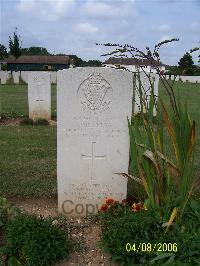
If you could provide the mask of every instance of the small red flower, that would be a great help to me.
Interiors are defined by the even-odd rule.
[[[109,204],[114,204],[115,200],[111,198],[107,198],[105,202],[106,204],[111,205]]]
[[[107,210],[109,206],[107,204],[103,204],[100,209],[100,211],[106,211]]]

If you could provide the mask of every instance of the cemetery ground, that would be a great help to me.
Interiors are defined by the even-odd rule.
[[[0,85],[1,112],[0,137],[0,145],[1,149],[0,158],[0,194],[3,195],[18,207],[30,213],[47,216],[56,216],[57,202],[56,171],[56,127],[55,122],[47,126],[40,126],[20,125],[20,121],[24,118],[28,116],[27,85]],[[99,227],[95,220],[83,219],[72,219],[70,232],[71,238],[75,241],[79,240],[79,245],[75,249],[67,262],[59,265],[80,265],[114,265],[109,262],[109,257],[104,255],[96,245],[99,240]],[[197,143],[195,159],[195,174],[198,175],[200,168],[199,162],[200,154],[200,132],[199,128],[200,118],[200,111],[199,107],[200,97],[200,85],[198,84],[175,82],[175,92],[180,95],[182,102],[187,101],[189,112],[197,124]],[[56,121],[56,86],[52,85],[52,117]],[[167,99],[163,88],[160,84],[159,95],[165,100]],[[131,185],[129,188],[129,194],[135,194]]]
[[[56,182],[56,125],[44,126],[20,126],[18,120],[28,116],[27,85],[0,85],[1,113],[5,117],[0,124],[0,133],[1,155],[0,192],[8,197],[31,198],[56,198],[57,193]],[[182,102],[187,101],[190,114],[197,124],[197,142],[195,168],[197,175],[200,170],[199,158],[200,156],[200,130],[198,125],[200,124],[200,111],[199,107],[200,97],[200,85],[198,84],[175,82],[175,93],[180,95]],[[56,88],[53,84],[52,89],[52,115],[54,120],[56,114]],[[167,98],[161,85],[159,94],[164,100]]]

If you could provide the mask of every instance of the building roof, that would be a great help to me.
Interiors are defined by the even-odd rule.
[[[152,64],[148,61],[150,60],[145,59],[141,59],[127,58],[118,58],[112,57],[110,58],[103,63],[103,64],[122,65],[137,65],[148,66]],[[164,65],[156,61],[154,61],[154,65],[158,66],[162,66]]]
[[[7,60],[6,61],[7,63],[18,64],[54,64],[69,64],[70,60],[69,56],[57,56],[53,55],[47,56],[36,56],[38,55],[28,56],[24,55],[17,58],[17,59],[13,56],[9,56]]]

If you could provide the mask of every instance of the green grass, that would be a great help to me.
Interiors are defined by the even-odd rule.
[[[11,197],[15,196],[22,197],[56,197],[56,183],[56,127],[50,126],[0,126],[0,145],[1,149],[0,158],[0,194]]]
[[[195,166],[194,164],[195,169],[195,173],[198,177],[200,170],[200,84],[190,83],[175,82],[174,87],[174,91],[176,96],[178,96],[179,94],[182,104],[187,103],[188,107],[188,110],[192,120],[195,120],[196,124],[196,134],[197,140],[196,147]],[[166,95],[165,89],[163,87],[161,83],[160,84],[160,92],[159,96],[162,98],[164,102],[169,104],[168,98]]]
[[[56,197],[57,192],[56,181],[56,126],[6,126],[0,125],[0,194],[2,193],[8,197]],[[196,174],[198,174],[200,169],[199,159],[200,155],[200,109],[199,105],[200,101],[200,85],[196,84],[176,82],[175,87],[175,92],[180,94],[181,99],[183,102],[187,101],[192,118],[196,120],[197,128],[197,147],[195,164]],[[0,93],[3,112],[11,112],[12,110],[18,114],[27,116],[28,112],[27,99],[27,85],[0,85]],[[54,85],[52,88],[52,114],[56,115],[56,90]],[[167,99],[162,86],[160,86],[160,96],[166,101]]]
[[[27,117],[28,115],[28,86],[26,85],[0,85],[0,114],[9,114],[16,117],[20,117],[22,116]],[[52,103],[51,101],[52,118],[55,118],[56,114],[56,86],[52,84],[51,91],[51,95]]]

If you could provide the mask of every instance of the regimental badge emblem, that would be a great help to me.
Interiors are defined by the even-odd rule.
[[[112,98],[112,88],[110,84],[98,73],[94,72],[86,79],[81,83],[78,89],[78,95],[80,99],[80,101],[84,109],[84,110],[88,110],[94,113],[103,112],[101,111],[107,110],[110,106],[110,105]]]

